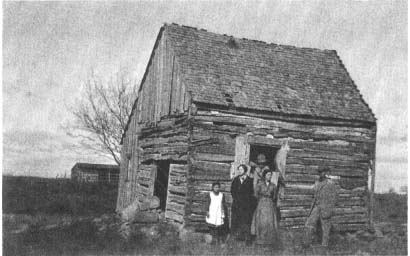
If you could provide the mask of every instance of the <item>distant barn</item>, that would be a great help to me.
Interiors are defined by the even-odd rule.
[[[159,197],[167,219],[183,225],[201,229],[205,228],[206,200],[213,181],[219,181],[229,207],[231,203],[230,186],[237,165],[255,160],[257,153],[265,153],[271,162],[284,143],[289,146],[285,164],[287,185],[278,203],[280,210],[280,226],[292,228],[303,227],[313,196],[312,186],[318,178],[318,167],[325,164],[331,168],[331,175],[336,177],[341,187],[333,225],[338,230],[357,230],[366,228],[370,223],[371,209],[370,204],[374,187],[375,169],[376,119],[339,57],[335,51],[280,45],[222,35],[184,26],[166,24],[160,29],[135,102],[122,142],[120,182],[117,211],[127,206],[138,196],[155,195]]]
[[[89,163],[76,163],[71,170],[71,179],[76,181],[83,182],[107,183],[118,184],[119,180],[119,175],[120,169],[118,165],[91,164]]]

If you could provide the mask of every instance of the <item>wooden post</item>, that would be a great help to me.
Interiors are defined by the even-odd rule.
[[[370,161],[371,177],[371,181],[369,195],[369,202],[370,200],[369,209],[369,222],[371,228],[373,225],[373,216],[374,200],[374,196],[375,178],[375,156],[372,161],[371,159]]]

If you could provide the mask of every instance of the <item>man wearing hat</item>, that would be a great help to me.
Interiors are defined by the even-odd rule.
[[[319,175],[319,181],[316,182],[314,188],[314,198],[312,204],[310,208],[309,214],[305,224],[305,246],[309,246],[312,241],[312,237],[316,228],[319,220],[321,224],[322,234],[322,246],[327,247],[328,243],[331,226],[331,221],[337,200],[338,194],[337,187],[330,179],[326,178],[330,171],[329,167],[322,167],[318,169]]]
[[[254,169],[253,174],[253,184],[254,192],[258,182],[262,179],[262,174],[265,169],[270,169],[267,162],[266,157],[263,153],[257,155],[256,163],[251,161],[250,164],[251,168],[253,168]]]

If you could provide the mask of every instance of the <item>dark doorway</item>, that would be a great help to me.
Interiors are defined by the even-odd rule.
[[[157,168],[157,172],[154,187],[154,196],[158,197],[160,201],[160,209],[165,212],[167,196],[168,179],[169,175],[170,161],[164,161],[156,161]]]
[[[279,148],[272,147],[268,146],[254,145],[250,145],[250,161],[256,163],[257,157],[259,154],[263,154],[266,156],[267,164],[266,164],[272,171],[276,171],[274,165],[274,158]]]

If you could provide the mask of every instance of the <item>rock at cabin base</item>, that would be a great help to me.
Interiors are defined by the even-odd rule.
[[[142,211],[153,209],[157,209],[160,205],[160,201],[158,197],[154,196],[148,196],[144,197],[140,197],[136,199],[139,201],[139,210]]]
[[[140,211],[140,203],[138,200],[134,200],[129,206],[123,209],[120,213],[120,217],[122,221],[128,222],[132,222],[135,218],[136,213]]]
[[[155,214],[151,213],[149,210],[157,209],[160,205],[160,201],[158,197],[154,196],[149,196],[145,197],[141,197],[137,198],[127,207],[120,212],[120,217],[123,222],[131,222],[136,221],[140,223],[150,223],[158,221],[158,215],[155,211]]]

